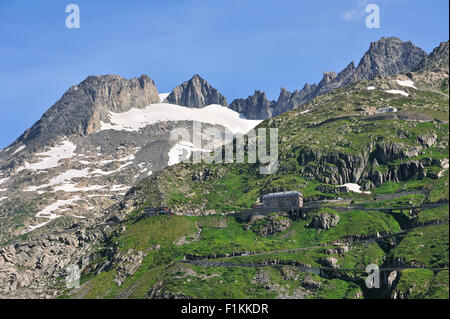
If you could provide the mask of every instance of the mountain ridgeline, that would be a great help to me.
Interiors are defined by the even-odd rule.
[[[213,104],[224,106],[239,113],[248,119],[263,120],[297,108],[302,108],[304,104],[319,96],[341,87],[363,80],[388,77],[396,74],[419,70],[448,71],[448,42],[443,42],[428,55],[427,53],[410,42],[404,42],[397,38],[390,37],[371,43],[369,49],[361,59],[357,67],[351,62],[342,72],[324,72],[322,80],[317,84],[305,84],[302,89],[291,92],[282,87],[277,101],[268,100],[264,92],[256,90],[252,96],[236,99],[229,104],[223,95],[197,74],[189,80],[174,88],[163,102],[194,108],[201,108]],[[116,75],[106,75],[104,76],[90,76],[79,84],[73,86],[29,129],[16,141],[10,145],[23,143],[40,145],[64,135],[73,134],[84,136],[100,130],[100,122],[108,122],[108,112],[126,112],[133,107],[140,108],[160,102],[158,91],[153,80],[146,75],[128,80]]]
[[[219,104],[230,108],[250,119],[263,120],[280,114],[292,109],[299,108],[307,102],[320,95],[328,93],[335,89],[363,80],[372,79],[378,77],[384,78],[397,74],[422,69],[444,70],[449,69],[442,55],[448,51],[448,42],[444,42],[429,55],[423,50],[414,45],[411,41],[404,42],[397,38],[392,37],[388,38],[382,38],[378,41],[371,43],[369,49],[363,56],[357,66],[352,62],[339,73],[332,72],[324,72],[322,80],[317,84],[305,84],[302,89],[291,92],[282,87],[277,101],[268,100],[264,92],[257,90],[251,97],[235,99],[228,106],[225,98],[215,89],[211,87],[208,83],[197,75],[174,89],[167,99],[169,103],[192,107],[202,107],[209,104]]]
[[[310,85],[306,83],[303,88],[292,93],[282,87],[279,97],[277,101],[269,101],[259,91],[255,92],[254,96],[250,96],[246,100],[240,99],[236,100],[231,103],[230,108],[242,113],[245,116],[252,119],[264,119],[278,115],[291,109],[298,108],[315,97],[332,91],[333,90],[356,82],[362,80],[372,79],[376,77],[388,77],[400,73],[404,73],[412,70],[418,66],[428,56],[426,52],[416,46],[410,41],[404,42],[397,38],[383,38],[376,42],[371,43],[369,50],[364,55],[356,68],[354,62],[352,62],[338,74],[334,72],[324,72],[322,80],[317,84]]]

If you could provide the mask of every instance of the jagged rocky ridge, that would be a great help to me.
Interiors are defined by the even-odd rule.
[[[396,74],[423,69],[437,71],[444,71],[448,69],[448,46],[448,42],[444,42],[429,55],[410,41],[404,42],[394,36],[371,43],[369,49],[363,56],[357,67],[353,61],[338,74],[332,71],[323,73],[323,79],[317,84],[311,84],[306,83],[302,89],[291,92],[282,87],[277,101],[268,100],[264,92],[256,90],[253,95],[246,98],[234,99],[228,107],[240,113],[249,119],[266,119],[283,113],[289,110],[300,107],[317,96],[328,93],[338,88],[363,80],[372,79],[378,77],[385,78]],[[200,108],[210,104],[219,104],[227,107],[227,101],[220,93],[199,76],[195,75],[192,79],[175,88],[167,98],[168,102],[180,105]]]
[[[441,42],[440,45],[433,50],[414,70],[415,71],[424,71],[445,72],[449,72],[449,41],[446,42]]]
[[[172,92],[168,95],[165,101],[169,103],[184,106],[190,107],[201,108],[212,104],[216,104],[224,106],[228,105],[226,98],[220,94],[218,90],[212,87],[202,78],[197,74],[188,81],[184,82],[180,85],[174,88]]]
[[[297,90],[292,93],[282,87],[279,97],[277,101],[268,101],[264,94],[258,91],[252,96],[248,97],[246,100],[240,99],[233,101],[229,107],[241,113],[248,118],[253,119],[264,119],[281,114],[291,109],[300,107],[317,96],[328,93],[335,89],[348,85],[357,81],[380,77],[385,78],[396,74],[403,73],[416,69],[419,64],[425,60],[428,56],[426,52],[416,46],[410,41],[404,42],[397,38],[392,37],[390,38],[382,38],[376,42],[372,42],[369,49],[364,55],[357,66],[352,62],[338,74],[334,72],[324,72],[322,80],[317,84],[310,85],[306,84],[301,90]]]

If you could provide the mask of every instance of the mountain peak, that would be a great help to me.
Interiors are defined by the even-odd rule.
[[[208,105],[214,104],[218,104],[224,106],[228,105],[226,98],[220,94],[218,90],[214,88],[205,80],[198,74],[195,74],[191,79],[174,88],[172,92],[168,96],[165,100],[165,102],[178,105],[190,107],[201,108]]]
[[[268,100],[265,92],[259,90],[255,90],[253,95],[248,97],[247,99],[236,99],[230,104],[229,108],[237,112],[245,115],[249,119],[257,119],[255,120],[265,119],[274,115],[274,108],[277,102]],[[281,92],[286,92],[290,94],[288,91],[282,89]]]
[[[78,84],[71,87],[52,107],[47,110],[38,122],[37,122],[20,137],[19,140],[31,142],[36,141],[41,144],[62,135],[86,135],[95,131],[100,128],[100,121],[107,119],[109,111],[116,112],[125,112],[134,107],[140,108],[153,103],[159,103],[159,96],[155,85],[152,79],[145,74],[138,78],[126,79],[117,75],[94,75],[88,77]]]
[[[445,42],[441,42],[439,46],[433,49],[433,50],[415,69],[415,71],[419,71],[423,70],[430,71],[436,71],[449,72],[449,41]]]
[[[395,37],[384,37],[377,41],[371,43],[368,51],[363,56],[359,63],[356,71],[357,73],[356,79],[370,79],[378,76],[383,77],[388,77],[400,73],[404,73],[412,70],[427,56],[426,52],[416,46],[410,41],[405,42]]]

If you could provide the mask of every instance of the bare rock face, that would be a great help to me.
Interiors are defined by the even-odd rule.
[[[276,106],[276,102],[268,100],[265,93],[257,90],[252,97],[250,96],[246,99],[237,99],[232,102],[229,107],[231,109],[246,116],[249,119],[265,119],[276,115],[274,111]]]
[[[446,72],[448,75],[449,69],[449,41],[445,42],[441,42],[439,46],[434,49],[415,69],[414,71],[425,71],[442,72]]]
[[[130,250],[125,253],[118,253],[114,261],[116,263],[119,265],[116,270],[116,275],[114,280],[119,287],[124,281],[127,277],[133,275],[137,270],[140,266],[145,255],[140,251],[136,251]]]
[[[322,230],[325,229],[330,229],[334,227],[338,224],[340,217],[336,215],[329,213],[322,213],[315,215],[312,221],[309,225],[309,227],[311,227]]]
[[[251,230],[261,236],[266,237],[280,233],[286,230],[290,225],[290,219],[286,217],[277,215],[270,216],[264,217],[266,216],[258,216],[258,215],[253,218],[246,224],[245,229],[247,230]]]
[[[159,96],[154,82],[146,75],[128,80],[116,75],[106,75],[104,76],[90,76],[79,84],[73,86],[48,110],[44,114],[38,122],[37,122],[21,136],[18,140],[28,145],[33,144],[44,144],[49,140],[55,140],[58,136],[75,134],[80,136],[87,135],[100,129],[100,121],[108,119],[108,111],[117,112],[124,112],[134,107],[140,108],[153,103],[159,103]]]
[[[376,77],[388,77],[397,74],[411,71],[424,59],[427,57],[427,53],[413,44],[411,41],[404,42],[399,39],[394,37],[382,38],[376,42],[372,42],[369,49],[364,55],[360,62],[356,71],[356,79],[370,79]]]
[[[218,90],[209,85],[209,83],[207,82],[197,74],[189,80],[174,88],[173,90],[166,99],[165,102],[178,105],[197,108],[201,108],[212,104],[216,104],[221,105],[226,107],[228,104],[226,98],[220,94]]]
[[[123,112],[127,111],[133,107],[143,107],[150,104],[159,103],[159,98],[158,91],[152,79],[146,75],[143,75],[139,78],[133,78],[129,80],[116,75],[107,75],[105,76],[90,76],[78,85],[70,89],[75,91],[82,90],[84,93],[89,95],[94,103],[105,107],[109,110],[115,112]]]
[[[449,59],[449,46],[448,42],[441,42],[438,47],[434,48],[434,49],[427,58],[426,56],[414,70],[415,71],[423,71],[442,72],[446,72],[448,75]]]

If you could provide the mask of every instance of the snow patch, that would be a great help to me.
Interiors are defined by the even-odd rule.
[[[168,166],[172,166],[181,162],[186,159],[190,158],[192,151],[209,152],[207,153],[212,152],[212,150],[208,150],[196,148],[192,143],[184,141],[175,144],[170,150],[168,154],[169,157]]]
[[[112,171],[105,171],[98,169],[94,170],[91,174],[91,176],[96,177],[103,175],[109,175],[120,171],[124,168],[132,164],[133,164],[133,162],[129,162],[122,165],[117,169]]]
[[[78,178],[89,177],[90,173],[88,168],[81,170],[76,170],[72,169],[64,172],[50,180],[49,183],[36,186],[30,186],[24,191],[31,192],[36,191],[40,189],[45,188],[52,186],[59,185],[59,186],[54,187],[53,193],[54,192],[62,191],[67,192],[74,192],[89,191],[101,189],[107,186],[95,185],[84,187],[76,187],[77,183],[69,182],[74,178]]]
[[[13,155],[21,151],[26,148],[26,145],[22,145],[18,147],[11,155]]]
[[[0,202],[8,198],[6,195],[5,197],[1,197],[0,200]]]
[[[372,193],[369,191],[363,191],[361,190],[361,186],[355,183],[347,183],[345,184],[337,186],[340,187],[346,187],[351,191],[357,193],[361,193],[368,194]]]
[[[73,169],[66,171],[55,177],[50,180],[49,183],[40,185],[41,186],[31,186],[26,189],[27,192],[34,191],[44,188],[52,186],[61,184],[62,183],[67,182],[75,178],[85,177],[89,175],[89,170],[87,167],[86,169],[80,170],[75,170]]]
[[[377,89],[373,86],[369,86],[368,88],[367,86],[367,90],[373,90]]]
[[[133,154],[130,155],[122,158],[117,159],[107,160],[100,161],[99,163],[104,165],[107,164],[114,162],[120,162],[133,161],[135,159],[135,155]]]
[[[67,184],[62,184],[64,185],[54,187],[54,191],[53,192],[63,191],[66,192],[79,192],[83,191],[84,192],[102,189],[106,187],[106,186],[99,185],[95,185],[84,187],[77,187],[77,184],[69,183],[65,183]]]
[[[410,80],[396,80],[397,83],[402,86],[417,89],[414,85],[414,82]]]
[[[129,186],[117,185],[113,185],[110,190],[112,191],[116,191],[114,192],[119,191],[127,190],[131,187]]]
[[[394,94],[399,94],[405,96],[409,96],[409,94],[401,90],[391,89],[392,90],[388,90],[384,91],[387,93]]]
[[[233,133],[246,133],[263,121],[259,120],[249,120],[238,113],[226,107],[219,105],[210,105],[203,108],[192,108],[176,105],[164,103],[150,105],[143,109],[137,108],[133,108],[126,112],[120,113],[110,112],[110,119],[111,123],[107,123],[101,122],[101,130],[109,130],[138,131],[148,125],[163,121],[195,121],[207,123],[215,125],[221,125],[227,128]]]
[[[75,202],[80,200],[81,198],[77,196],[76,196],[72,198],[67,200],[59,200],[52,204],[48,206],[36,214],[36,217],[40,218],[44,218],[48,219],[48,220],[44,222],[37,225],[30,225],[27,230],[26,230],[21,233],[25,234],[42,227],[49,223],[52,220],[61,217],[61,215],[58,215],[54,213],[55,211],[60,210],[60,212],[66,211],[70,209],[67,209],[69,208],[63,209],[60,208],[71,204]]]
[[[42,158],[39,162],[35,163],[31,163],[25,162],[24,166],[18,168],[17,172],[27,169],[36,171],[37,170],[43,170],[56,167],[59,165],[60,160],[72,158],[74,156],[74,152],[77,146],[65,137],[62,142],[59,146],[51,147],[47,152],[39,153],[35,154],[36,157]]]

